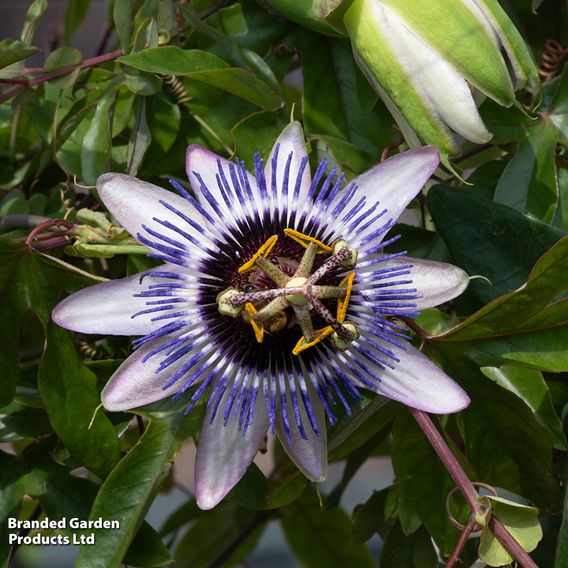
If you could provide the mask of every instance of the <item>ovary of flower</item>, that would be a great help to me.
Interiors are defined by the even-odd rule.
[[[322,161],[311,178],[302,128],[293,122],[280,135],[265,166],[257,155],[251,175],[240,161],[234,164],[198,146],[189,146],[186,165],[193,195],[174,182],[181,196],[123,174],[104,174],[97,182],[98,193],[111,214],[164,264],[140,274],[86,288],[59,303],[51,316],[61,326],[84,333],[141,336],[133,342],[134,351],[113,375],[102,392],[102,402],[108,411],[125,411],[171,396],[187,400],[187,411],[203,399],[207,405],[196,458],[196,498],[201,509],[214,507],[244,475],[268,431],[277,435],[285,451],[307,478],[320,482],[326,475],[326,422],[336,423],[338,409],[350,413],[363,388],[428,412],[457,412],[470,402],[465,392],[407,340],[406,329],[395,323],[398,316],[413,317],[419,310],[449,301],[464,291],[469,279],[462,270],[451,265],[384,253],[383,248],[397,238],[385,238],[397,218],[438,166],[439,154],[433,147],[418,148],[396,155],[347,183]]]

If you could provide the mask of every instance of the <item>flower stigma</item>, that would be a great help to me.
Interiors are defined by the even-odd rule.
[[[277,333],[298,325],[302,334],[291,352],[296,355],[315,345],[328,336],[337,350],[344,351],[361,335],[356,324],[345,321],[346,314],[355,275],[354,271],[341,279],[334,277],[338,284],[317,284],[339,268],[346,269],[355,267],[358,255],[356,250],[343,239],[337,239],[331,247],[314,238],[287,227],[284,231],[286,237],[305,248],[299,262],[292,258],[276,257],[272,260],[268,258],[279,240],[277,235],[272,236],[238,269],[238,273],[251,275],[245,285],[246,292],[231,286],[217,296],[218,311],[223,315],[235,318],[241,316],[249,322],[259,343],[263,342],[265,333]],[[329,257],[315,269],[317,255]],[[329,302],[337,301],[335,317],[330,309]],[[314,321],[327,324],[319,329],[314,329]]]

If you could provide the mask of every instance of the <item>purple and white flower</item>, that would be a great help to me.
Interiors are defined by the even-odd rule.
[[[334,167],[328,175],[323,161],[311,177],[302,128],[293,122],[280,135],[265,166],[257,156],[253,175],[247,172],[242,162],[232,163],[199,146],[188,147],[187,170],[193,195],[174,182],[181,196],[124,174],[108,173],[97,181],[98,194],[114,217],[164,264],[137,275],[88,287],[64,300],[54,309],[53,318],[60,326],[83,333],[142,336],[134,342],[134,352],[113,375],[102,393],[103,406],[110,411],[128,410],[168,397],[187,397],[188,411],[203,396],[209,397],[196,460],[196,499],[202,509],[214,508],[243,476],[269,431],[276,434],[288,455],[309,479],[321,482],[326,476],[326,422],[335,423],[339,407],[350,413],[351,401],[359,399],[358,389],[368,389],[429,413],[454,413],[470,403],[466,393],[412,344],[394,318],[414,317],[420,309],[436,306],[459,295],[469,283],[466,273],[452,265],[383,253],[383,248],[397,237],[384,239],[405,207],[414,198],[439,164],[438,150],[430,147],[416,148],[394,156],[347,183]]]

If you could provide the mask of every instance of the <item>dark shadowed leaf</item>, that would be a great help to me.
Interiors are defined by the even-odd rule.
[[[373,566],[372,558],[364,545],[354,540],[352,534],[352,523],[347,514],[341,509],[324,510],[320,504],[317,496],[312,489],[308,488],[301,497],[281,511],[281,522],[289,544],[296,555],[306,568],[321,568],[326,566],[343,567],[347,568],[353,566],[364,568]]]
[[[424,524],[444,554],[450,554],[459,536],[459,531],[450,524],[448,518],[446,510],[446,498],[455,485],[440,460],[416,423],[409,413],[405,412],[400,414],[396,419],[393,434],[393,449],[392,453],[393,465],[400,492],[408,501],[416,511]]]
[[[434,186],[428,194],[428,205],[436,226],[450,251],[454,262],[463,268],[471,275],[483,275],[491,281],[491,285],[481,280],[471,281],[470,288],[483,303],[517,288],[525,282],[533,265],[540,256],[565,234],[559,230],[527,217],[521,213],[510,208],[479,196],[471,191],[440,186]]]
[[[96,545],[82,547],[77,561],[88,568],[119,567],[148,509],[170,469],[172,457],[179,449],[184,439],[195,430],[200,423],[200,406],[194,408],[190,416],[184,418],[180,403],[176,405],[169,400],[153,406],[154,412],[149,412],[150,422],[140,440],[112,471],[103,484],[95,500],[91,513],[90,518],[102,518],[120,521],[121,531],[96,531]]]

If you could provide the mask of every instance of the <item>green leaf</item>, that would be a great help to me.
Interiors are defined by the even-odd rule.
[[[483,499],[490,503],[492,515],[500,521],[525,551],[530,552],[535,549],[543,534],[538,517],[538,509],[522,505],[494,496],[485,496]],[[479,549],[479,558],[490,566],[501,566],[514,560],[506,549],[497,539],[488,527],[484,527],[481,537]]]
[[[542,327],[549,327],[554,324],[561,324],[565,321],[564,312],[565,302],[560,302],[546,307],[552,301],[561,294],[565,293],[568,287],[565,276],[568,265],[568,236],[560,240],[536,262],[528,275],[527,282],[517,290],[501,296],[492,301],[443,336],[443,340],[458,341],[484,338],[509,332],[517,333],[532,330],[539,327],[539,319]],[[552,313],[556,315],[557,321],[547,321],[547,316]]]
[[[22,466],[19,464],[14,465],[15,457],[0,450],[0,487],[2,487],[2,491],[0,491],[0,528],[3,535],[9,534],[8,523],[8,518],[18,517],[20,504],[26,490],[23,478]],[[8,538],[3,537],[0,541],[0,566],[3,568],[7,567],[7,561],[9,557],[11,548],[8,543]]]
[[[389,489],[385,489],[379,492],[374,491],[370,498],[364,503],[357,506],[354,511],[353,516],[353,538],[359,542],[366,542],[376,533],[380,534],[385,529],[385,511],[386,501],[389,493]]]
[[[384,541],[379,562],[381,566],[390,566],[400,568],[436,568],[439,566],[438,559],[432,540],[427,530],[423,527],[419,528],[415,533],[408,537],[403,533],[400,523],[396,522],[388,532]]]
[[[371,438],[397,415],[401,407],[393,401],[376,394],[371,400],[365,398],[361,401],[359,410],[350,416],[344,415],[340,417],[337,423],[329,432],[328,445],[329,460],[336,460],[345,458]]]
[[[134,106],[134,125],[132,129],[127,151],[126,161],[127,165],[127,172],[129,175],[136,176],[146,152],[151,142],[151,134],[146,119],[146,99],[142,97],[137,97]]]
[[[382,103],[377,103],[372,110],[363,109],[360,100],[364,95],[362,91],[370,89],[354,61],[349,42],[345,40],[333,39],[304,32],[299,36],[299,45],[302,55],[302,67],[304,80],[303,101],[303,114],[305,129],[308,134],[319,134],[345,140],[364,150],[368,155],[378,158],[382,149],[395,140],[399,135],[393,128],[393,120]]]
[[[324,566],[355,566],[363,568],[373,566],[373,562],[369,553],[364,545],[352,540],[352,524],[346,513],[341,509],[323,510],[316,495],[311,489],[307,489],[300,499],[281,510],[281,523],[291,548],[306,568],[320,568]]]
[[[552,221],[557,205],[559,192],[556,177],[555,157],[558,132],[552,123],[546,120],[541,120],[539,124],[533,125],[519,145],[518,151],[514,158],[509,162],[495,190],[495,201],[503,204],[522,212],[526,212],[543,221],[548,223]]]
[[[73,273],[65,271],[43,256],[33,253],[21,243],[0,239],[0,290],[3,300],[0,304],[0,368],[2,368],[2,388],[0,392],[0,408],[10,403],[13,397],[18,376],[20,331],[18,325],[25,311],[31,309],[38,317],[44,326],[48,324],[51,311],[59,299],[62,291],[71,292],[84,286],[88,280]]]
[[[182,538],[175,552],[175,568],[205,568],[218,561],[220,566],[225,567],[239,565],[252,551],[266,526],[267,512],[252,512],[237,507],[232,503],[225,503],[204,515],[200,516]],[[226,549],[231,551],[225,559],[223,555]],[[235,549],[230,549],[233,544]]]
[[[256,464],[252,463],[245,474],[228,495],[239,505],[248,509],[261,509],[265,508],[267,499],[269,492],[269,485],[265,476]]]
[[[448,344],[434,353],[440,358],[447,373],[459,382],[470,396],[472,402],[460,415],[463,433],[467,446],[467,458],[478,479],[495,486],[504,488],[529,499],[540,507],[551,507],[554,511],[558,506],[560,488],[557,480],[553,478],[550,471],[552,456],[552,439],[550,434],[536,419],[530,408],[518,396],[487,379],[475,365],[463,357],[461,345],[452,346]]]
[[[44,409],[26,407],[12,402],[12,404],[0,410],[0,442],[11,442],[31,437],[34,438],[45,435],[53,431],[47,415]]]
[[[128,52],[132,28],[132,22],[133,16],[132,9],[133,7],[132,0],[118,0],[113,3],[113,17],[114,25],[121,49],[124,53]]]
[[[44,72],[48,73],[57,70],[80,65],[83,59],[82,54],[76,49],[68,47],[62,47],[55,50],[49,54],[44,64]],[[60,89],[67,88],[73,85],[78,76],[80,69],[77,67],[71,72],[64,76],[52,79],[50,83]]]
[[[103,484],[94,502],[90,518],[95,519],[99,517],[120,522],[121,531],[96,530],[96,545],[81,547],[77,562],[82,566],[89,568],[112,568],[120,565],[128,548],[141,524],[148,509],[171,467],[172,457],[179,449],[186,436],[199,422],[199,413],[196,406],[189,417],[185,418],[179,404],[175,405],[168,399],[159,404],[154,412],[149,413],[150,421],[140,440],[112,471]]]
[[[172,561],[171,555],[167,547],[162,541],[158,534],[147,522],[143,522],[136,534],[128,550],[124,559],[124,564],[128,566],[155,567],[171,565]]]
[[[112,118],[114,106],[116,99],[117,92],[115,88],[109,88],[103,94],[99,100],[94,113],[82,142],[80,153],[81,161],[81,174],[85,183],[91,185],[95,184],[98,176],[110,170]]]
[[[462,267],[471,275],[483,275],[491,281],[492,285],[480,280],[471,281],[470,288],[481,301],[486,302],[500,295],[515,289],[524,283],[532,266],[541,255],[564,235],[561,231],[525,216],[521,213],[510,208],[479,196],[470,191],[435,185],[428,193],[428,205],[435,224],[451,253],[454,263]]]
[[[262,112],[254,113],[237,123],[231,131],[235,146],[235,154],[242,160],[244,160],[248,167],[252,169],[254,161],[254,154],[258,151],[263,159],[267,160],[275,140],[286,125],[279,115],[272,112],[264,111]]]
[[[71,66],[79,65],[83,60],[81,52],[76,49],[68,47],[61,47],[51,52],[47,57],[42,70],[47,73],[52,71]]]
[[[38,48],[29,46],[19,41],[3,40],[0,44],[0,69],[26,58],[38,52]]]
[[[34,0],[27,11],[21,35],[21,41],[26,44],[31,43],[35,34],[37,28],[43,15],[47,8],[47,0]]]
[[[213,54],[198,50],[184,50],[175,46],[162,47],[146,49],[130,55],[120,57],[118,61],[125,65],[148,72],[166,75],[185,76],[193,80],[205,83],[233,94],[267,110],[275,110],[283,104],[279,94],[274,91],[268,84],[258,78],[252,73],[244,69],[231,67],[224,61]]]
[[[564,491],[562,522],[559,530],[556,548],[555,568],[568,568],[568,491]],[[568,468],[565,468],[562,477],[564,488],[568,480]]]
[[[147,116],[147,120],[153,142],[157,143],[163,151],[167,153],[171,148],[175,141],[178,135],[181,120],[180,107],[164,96],[155,96],[149,98],[146,103],[148,108]]]
[[[397,417],[393,431],[392,461],[400,492],[414,508],[444,555],[451,553],[459,537],[459,531],[449,523],[446,511],[446,498],[455,485],[442,463],[409,413],[405,412]]]
[[[95,374],[84,365],[72,341],[68,332],[51,323],[46,328],[46,340],[47,346],[41,361],[38,376],[39,390],[54,429],[58,436],[76,459],[87,468],[103,479],[120,459],[119,443],[114,428],[103,412],[97,410],[101,403]]]
[[[65,16],[65,30],[64,34],[65,42],[68,43],[70,38],[81,25],[85,19],[89,10],[90,0],[73,0],[68,3],[67,10]]]
[[[549,431],[556,448],[564,451],[568,450],[567,443],[562,424],[554,409],[548,387],[540,371],[521,367],[503,366],[499,368],[493,367],[483,367],[481,371],[500,386],[516,394],[530,407],[539,423]]]

